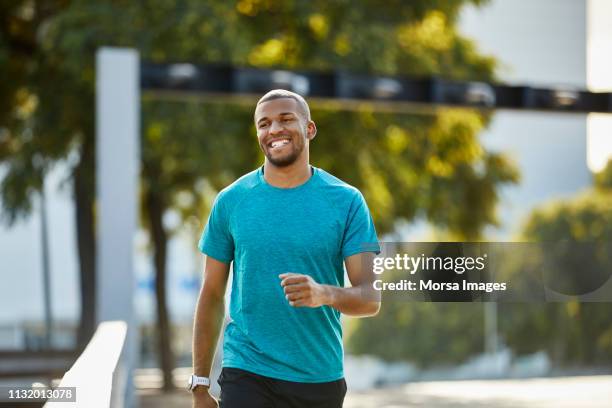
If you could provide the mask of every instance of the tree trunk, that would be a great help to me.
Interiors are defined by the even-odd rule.
[[[94,174],[95,163],[94,140],[86,137],[81,147],[80,161],[75,168],[73,180],[74,184],[76,226],[80,280],[80,292],[81,308],[79,324],[77,335],[77,348],[83,348],[88,343],[95,330],[96,302],[95,283],[96,279],[95,266],[95,246],[94,223],[94,212],[95,185]]]
[[[554,303],[555,316],[556,322],[556,328],[553,335],[552,359],[553,367],[557,368],[561,367],[568,362],[566,353],[567,347],[568,325],[568,317],[565,303]]]
[[[167,306],[166,293],[166,270],[167,248],[168,235],[163,225],[163,215],[165,208],[163,197],[159,194],[150,190],[146,192],[145,203],[149,219],[154,255],[154,264],[156,272],[155,291],[156,289],[157,323],[157,333],[159,349],[159,361],[163,376],[163,390],[168,391],[174,389],[172,373],[174,366],[174,359],[171,346],[171,331]]]

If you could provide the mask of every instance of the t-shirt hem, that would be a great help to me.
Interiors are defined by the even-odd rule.
[[[307,383],[321,383],[335,381],[343,378],[345,373],[341,372],[334,375],[325,377],[305,377],[281,374],[273,370],[262,369],[258,367],[254,367],[250,365],[233,361],[224,361],[222,365],[225,368],[235,368],[247,371],[263,376],[269,377],[275,379],[287,381]]]
[[[221,251],[218,251],[208,246],[202,246],[204,247],[199,247],[200,252],[223,263],[228,264],[232,263],[232,258],[230,257],[228,258],[221,255]]]
[[[355,255],[361,253],[371,252],[376,254],[377,255],[381,253],[380,248],[381,247],[369,246],[361,246],[359,247],[353,248],[345,250],[342,255],[344,259],[350,256]]]

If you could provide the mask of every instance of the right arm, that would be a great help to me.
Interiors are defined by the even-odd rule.
[[[217,342],[223,322],[225,311],[224,296],[229,273],[229,265],[207,255],[205,263],[204,280],[198,299],[195,313],[193,335],[193,367],[195,375],[200,376],[210,377],[211,368]],[[210,395],[206,387],[198,386],[193,393],[193,408],[202,408],[217,407],[217,403]]]

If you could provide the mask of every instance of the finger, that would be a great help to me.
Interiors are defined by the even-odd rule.
[[[287,278],[304,276],[306,275],[297,273],[290,272],[286,272],[288,273],[285,273],[278,275],[281,280],[281,281],[287,279]]]
[[[289,304],[293,307],[305,307],[306,305],[306,301],[303,299],[298,299],[300,300],[293,301],[289,301]]]
[[[294,307],[313,307],[309,298],[302,298],[295,301],[289,301],[289,304]]]
[[[284,279],[285,277],[294,276],[299,276],[303,275],[298,273],[292,272],[287,272],[278,275],[280,279]]]
[[[302,283],[307,281],[307,277],[304,275],[294,275],[286,277],[281,281],[281,286],[293,285],[294,284]]]
[[[290,293],[292,294],[288,294],[285,296],[288,301],[296,301],[298,300],[307,298],[308,296],[303,293]]]
[[[306,283],[299,283],[297,284],[293,284],[285,286],[283,288],[285,294],[304,291],[307,290],[308,286]]]

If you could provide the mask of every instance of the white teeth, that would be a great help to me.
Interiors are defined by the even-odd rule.
[[[289,141],[287,140],[279,140],[272,142],[271,146],[272,148],[276,148],[282,146],[283,146],[289,143]]]

